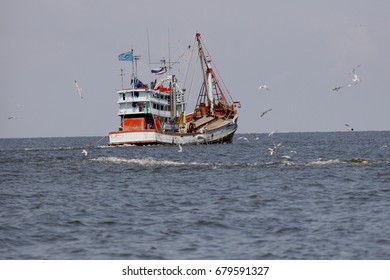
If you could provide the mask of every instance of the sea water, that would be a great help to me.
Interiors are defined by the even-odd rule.
[[[233,144],[183,146],[182,153],[177,146],[133,146],[107,147],[108,138],[94,137],[8,139],[0,139],[0,259],[390,259],[390,132],[378,132],[276,133],[270,137],[266,134],[236,134]],[[271,155],[269,149],[277,146],[276,153]],[[85,156],[82,152],[84,148],[89,153]]]

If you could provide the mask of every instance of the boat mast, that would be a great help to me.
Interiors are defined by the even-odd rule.
[[[211,69],[211,60],[207,60],[207,69],[208,69],[207,73],[208,85],[207,83],[208,92],[208,96],[210,108],[210,112],[213,116],[214,112],[214,100],[212,90],[213,83]]]
[[[210,110],[210,114],[213,115],[214,113],[214,101],[212,89],[212,85],[213,85],[212,81],[213,79],[211,67],[211,60],[208,60],[205,55],[203,49],[201,42],[200,36],[201,34],[200,33],[196,33],[196,39],[198,43],[198,50],[200,58],[203,75],[204,83],[204,87],[206,91],[206,96],[208,97],[208,101]]]
[[[170,83],[171,93],[170,99],[171,113],[171,119],[175,124],[176,119],[177,111],[176,105],[177,107],[176,92],[176,86],[177,80],[175,75],[172,75],[172,79]]]

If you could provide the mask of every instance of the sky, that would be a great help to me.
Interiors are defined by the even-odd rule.
[[[118,61],[118,55],[132,48],[141,58],[139,62],[139,76],[151,77],[148,73],[148,33],[151,61],[179,55],[192,41],[196,30],[200,33],[230,93],[236,101],[240,101],[238,133],[299,132],[345,131],[347,123],[357,131],[390,130],[390,94],[388,87],[390,72],[390,0],[331,0],[321,1],[243,0],[239,1],[195,0],[191,1],[169,0],[126,1],[72,0],[0,0],[0,138],[44,137],[102,136],[117,129],[119,122],[116,90],[121,87],[120,68],[130,71],[127,63]],[[359,84],[334,92],[334,87],[351,83],[351,70],[359,65],[356,71],[361,80]],[[82,87],[84,95],[82,100],[78,94],[74,80]],[[261,91],[257,88],[265,83],[271,91]],[[273,109],[261,119],[260,113]]]

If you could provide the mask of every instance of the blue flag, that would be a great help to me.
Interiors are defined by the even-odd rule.
[[[133,61],[133,51],[129,51],[131,52],[126,52],[119,55],[118,57],[119,61]]]

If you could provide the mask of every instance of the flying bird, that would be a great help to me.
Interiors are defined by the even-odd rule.
[[[275,155],[277,153],[278,149],[282,144],[283,143],[277,143],[279,144],[274,144],[274,147],[272,148],[268,148],[268,149],[270,153],[270,155]]]
[[[268,135],[268,137],[273,136],[273,134],[277,132],[277,130],[273,130],[275,131],[271,131]]]
[[[271,109],[269,109],[265,111],[259,116],[262,117],[269,112],[273,110]]]
[[[245,137],[239,137],[238,140],[243,140],[249,142],[249,140]]]
[[[17,116],[12,115],[8,117],[8,120],[13,119],[17,118],[15,117]]]
[[[74,80],[75,84],[81,99],[83,99],[83,93],[82,89],[78,84],[77,80]]]
[[[351,72],[352,72],[352,78],[353,76],[352,80],[353,84],[356,84],[360,82],[361,81],[357,74],[356,73],[356,69],[362,65],[360,65],[356,66],[355,68],[353,68]]]
[[[260,85],[258,89],[261,90],[265,90],[270,91],[270,88],[266,85]]]
[[[360,77],[356,74],[356,69],[360,67],[362,65],[357,65],[359,66],[354,67],[351,72],[352,74],[352,83],[346,84],[347,85],[338,86],[332,89],[333,91],[337,92],[341,89],[345,87],[350,87],[357,84],[361,81]]]
[[[182,146],[181,146],[179,142],[178,145],[179,149],[178,152],[182,152],[183,150]]]
[[[351,84],[346,84],[348,85],[339,86],[332,89],[332,90],[337,92],[341,89],[345,87],[350,87],[353,85]]]
[[[348,124],[345,124],[345,125],[347,129],[347,130],[351,131],[355,130]]]
[[[84,156],[87,156],[88,154],[87,150],[83,149],[82,154],[83,152]]]
[[[273,148],[268,148],[270,155],[272,155],[276,154],[277,150],[274,146]]]
[[[342,87],[343,86],[339,86],[334,88],[331,90],[338,92]]]

